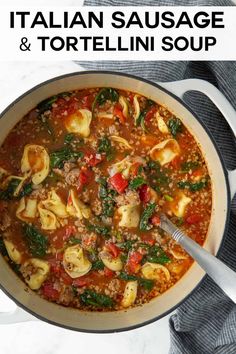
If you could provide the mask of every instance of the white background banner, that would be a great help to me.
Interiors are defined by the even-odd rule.
[[[62,7],[23,8],[0,7],[0,39],[1,43],[0,60],[119,60],[236,60],[236,47],[235,43],[236,29],[236,7]]]

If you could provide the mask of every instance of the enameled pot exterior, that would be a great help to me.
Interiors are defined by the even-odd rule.
[[[205,244],[205,248],[215,255],[221,246],[227,223],[229,210],[230,196],[227,172],[224,166],[219,152],[210,134],[198,119],[180,99],[158,85],[139,78],[123,74],[107,72],[80,72],[62,76],[48,81],[37,86],[23,95],[6,109],[0,117],[0,145],[10,130],[24,115],[41,101],[50,96],[62,92],[78,89],[96,87],[113,87],[137,92],[165,106],[181,119],[198,141],[207,162],[212,181],[213,195],[213,203],[212,216],[207,238]],[[2,257],[0,257],[0,285],[3,291],[20,306],[35,316],[41,319],[57,325],[76,330],[91,332],[112,332],[132,329],[151,322],[162,317],[175,308],[194,290],[204,277],[204,273],[198,265],[194,263],[190,269],[175,286],[171,288],[162,295],[143,306],[123,311],[102,313],[88,312],[82,312],[75,309],[63,307],[45,300],[41,298],[27,287],[14,273]]]

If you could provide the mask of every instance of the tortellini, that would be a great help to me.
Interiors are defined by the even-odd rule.
[[[42,202],[41,201],[38,205],[38,210],[40,218],[41,225],[42,229],[47,230],[53,230],[57,229],[60,225],[55,214],[49,210],[44,208],[44,206]]]
[[[40,259],[35,258],[31,258],[24,263],[22,268],[21,270],[25,279],[26,282],[32,290],[38,290],[46,279],[50,269],[49,263],[45,261]]]
[[[135,95],[133,100],[134,108],[134,115],[135,125],[140,114],[140,107],[138,99],[138,95]]]
[[[165,122],[163,118],[159,113],[158,111],[156,114],[156,118],[159,131],[164,134],[168,134],[169,132],[169,130],[166,123]]]
[[[12,242],[8,240],[5,239],[3,240],[9,257],[13,262],[17,264],[21,264],[22,258],[22,257],[21,253],[20,253]]]
[[[21,220],[27,222],[29,222],[36,217],[37,213],[37,199],[33,199],[24,197],[20,200],[18,207],[16,211],[16,216]]]
[[[65,126],[68,132],[77,134],[85,138],[87,138],[90,134],[90,125],[92,118],[92,112],[86,109],[79,109],[79,110],[72,114],[66,117],[65,122]]]
[[[150,155],[153,160],[159,162],[161,166],[162,166],[172,161],[175,157],[179,155],[180,151],[180,148],[178,142],[174,139],[167,139],[156,145],[150,150]]]
[[[122,303],[121,301],[122,306],[126,308],[130,306],[135,302],[137,295],[138,282],[136,280],[134,281],[130,281],[126,284],[123,296]]]
[[[120,257],[113,258],[108,252],[104,251],[100,252],[100,257],[105,266],[109,269],[113,271],[119,271],[123,268],[123,264],[120,258]]]
[[[10,183],[14,180],[14,181],[18,181],[18,184],[14,191],[13,196],[16,197],[18,196],[25,182],[28,177],[27,173],[26,175],[22,177],[18,176],[14,176],[14,175],[9,176],[1,183],[1,187],[2,189],[6,189]]]
[[[173,213],[179,218],[184,216],[186,209],[187,205],[192,201],[192,199],[184,194],[184,193],[181,192],[177,194],[172,202],[170,202],[170,208]]]
[[[92,266],[91,262],[89,261],[85,255],[83,250],[80,245],[77,245],[69,247],[65,250],[63,257],[63,264],[64,268],[68,275],[72,278],[77,278],[82,276],[88,273],[90,270]]]
[[[69,215],[75,217],[79,218],[80,220],[84,218],[87,219],[89,219],[91,215],[91,211],[89,207],[88,207],[81,201],[79,199],[74,190],[70,190],[68,198],[67,205],[66,209]]]
[[[143,158],[136,156],[132,157],[128,156],[127,157],[120,161],[112,165],[110,169],[109,167],[109,174],[111,177],[117,173],[119,172],[122,173],[123,177],[128,179],[130,174],[130,170],[134,163],[139,163],[143,165],[145,164],[145,160]]]
[[[43,204],[44,208],[52,212],[57,216],[60,218],[67,218],[68,216],[68,214],[66,210],[66,206],[62,201],[62,200],[55,190],[53,190],[48,193],[48,196],[46,200],[42,201],[42,206]]]
[[[113,136],[115,135],[111,136],[110,135],[110,139],[113,141],[117,142],[125,147],[129,149],[133,149],[131,145],[129,144],[127,140],[119,136]]]
[[[127,118],[128,118],[129,114],[129,106],[127,100],[124,96],[119,96],[119,102],[122,107],[122,112],[124,117]]]
[[[168,282],[170,279],[170,274],[168,269],[164,266],[160,264],[148,262],[146,262],[141,268],[141,272],[144,278],[154,280],[161,280],[163,274]]]
[[[30,173],[32,180],[33,184],[37,185],[43,182],[46,177],[48,176],[49,170],[50,161],[49,156],[46,150],[43,146],[37,145],[31,145],[29,144],[25,146],[23,156],[21,162],[21,169],[22,173]]]
[[[127,204],[129,205],[124,205],[118,208],[118,212],[121,217],[121,219],[119,222],[119,226],[121,227],[134,228],[138,226],[139,225],[140,215],[140,208],[139,204]]]

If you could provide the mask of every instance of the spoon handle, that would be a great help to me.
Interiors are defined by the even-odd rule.
[[[160,219],[161,219],[160,228],[162,229],[172,236],[175,241],[180,244],[191,257],[196,260],[201,267],[215,282],[235,304],[236,302],[236,273],[222,262],[214,256],[208,252],[197,243],[185,234],[179,229],[163,214],[161,214]]]

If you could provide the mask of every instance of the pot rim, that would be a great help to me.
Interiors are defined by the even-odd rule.
[[[77,71],[57,76],[42,82],[36,85],[22,94],[6,107],[0,114],[0,119],[17,103],[23,98],[40,87],[55,81],[73,76],[79,76],[91,74],[101,75],[106,74],[114,76],[121,76],[130,78],[144,82],[162,91],[175,99],[187,109],[204,129],[209,137],[213,145],[220,160],[222,169],[224,174],[227,193],[227,209],[224,230],[220,244],[216,256],[219,254],[224,245],[229,225],[230,207],[231,203],[228,173],[226,166],[219,148],[212,134],[206,125],[188,105],[180,98],[165,88],[161,86],[161,84],[136,76],[136,75],[106,70],[88,70],[84,71]],[[140,328],[163,318],[175,310],[187,300],[200,286],[207,276],[206,273],[190,293],[186,296],[178,303],[162,314],[154,317],[149,320],[130,326],[116,329],[102,330],[88,330],[72,327],[50,320],[42,315],[40,315],[31,310],[25,305],[14,298],[15,297],[6,290],[0,282],[0,289],[18,306],[38,319],[50,324],[55,325],[62,328],[85,333],[103,334],[112,333],[117,333]]]

